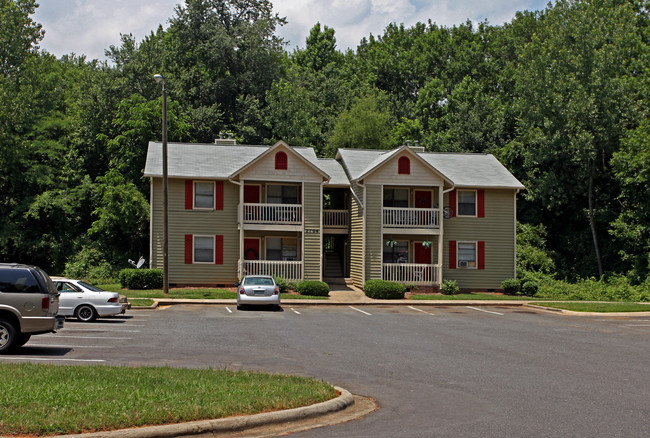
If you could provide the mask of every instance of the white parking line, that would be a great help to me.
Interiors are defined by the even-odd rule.
[[[61,338],[90,339],[100,339],[121,340],[131,340],[134,338],[121,337],[105,336],[99,337],[101,336],[76,336],[72,335],[72,336],[56,333],[58,334],[44,334],[38,336],[45,337],[55,337],[61,339]]]
[[[503,316],[505,314],[501,313],[495,312],[482,309],[474,307],[468,306],[466,306],[467,308],[483,312],[488,313],[499,315]]]
[[[45,347],[64,348],[95,348],[108,349],[115,348],[112,346],[102,346],[94,345],[90,346],[78,345],[74,345],[52,344],[37,344],[27,343],[29,344],[24,344],[28,347],[36,347],[41,348]]]
[[[105,360],[89,359],[73,359],[57,358],[35,357],[31,357],[9,356],[0,356],[0,359],[14,359],[21,360],[44,361],[59,361],[82,362],[105,362]]]
[[[627,324],[624,326],[631,327],[650,327],[650,324]]]
[[[431,315],[436,315],[433,313],[427,312],[421,309],[416,308],[412,306],[408,306],[408,308],[424,313]]]
[[[368,315],[372,315],[372,314],[359,309],[352,306],[348,306],[352,309],[364,314]]]
[[[300,315],[301,313],[297,311],[293,308],[290,308],[294,313]]]
[[[67,329],[63,328],[68,332],[100,332],[121,333],[140,333],[140,330],[120,330],[102,329],[98,329],[76,328],[69,328]]]
[[[231,309],[230,308],[226,306],[227,307],[225,307],[228,312],[229,313],[233,313]]]

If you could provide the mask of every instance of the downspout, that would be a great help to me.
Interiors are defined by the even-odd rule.
[[[366,212],[364,204],[359,199],[353,191],[352,191],[363,212],[362,227],[362,238],[363,242],[362,249],[362,265],[361,288],[365,284],[366,278],[366,247],[367,243],[366,232]],[[365,202],[366,194],[366,188],[364,184],[357,182],[356,184],[363,189],[363,197]]]
[[[244,252],[243,243],[244,236],[243,221],[243,186],[242,182],[235,181],[232,177],[227,180],[231,183],[239,186],[239,202],[237,214],[238,216],[238,225],[240,233],[239,248],[239,256],[237,266],[237,280],[238,282],[243,275],[243,256],[244,258],[243,250]]]
[[[154,189],[153,176],[150,179],[150,228],[149,251],[150,251],[149,258],[149,268],[152,269],[154,268],[153,261],[152,256],[153,258],[153,243],[154,221],[154,210],[153,206],[154,198]]]
[[[326,181],[321,181],[320,188],[320,225],[319,230],[320,230],[319,234],[320,248],[320,256],[319,277],[320,281],[323,281],[324,258],[323,241],[323,187]],[[303,237],[304,239],[304,232]]]
[[[516,189],[514,197],[514,251],[514,255],[513,278],[517,280],[517,196],[521,189]]]
[[[443,206],[444,194],[448,193],[457,187],[453,186],[446,190],[441,190],[439,197],[439,202],[440,228],[439,241],[438,262],[439,265],[438,270],[438,280],[439,288],[442,283],[443,279],[443,274],[444,234],[444,221]]]

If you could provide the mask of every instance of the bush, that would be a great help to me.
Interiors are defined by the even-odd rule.
[[[274,280],[279,289],[280,293],[285,293],[289,291],[290,285],[288,281],[288,280],[283,277],[277,276],[273,276]],[[240,282],[241,284],[241,279]]]
[[[119,280],[123,288],[130,289],[159,289],[163,287],[163,269],[122,269],[119,274]]]
[[[364,291],[366,295],[371,298],[382,299],[403,299],[405,295],[405,286],[400,284],[383,280],[368,280],[364,285]]]
[[[91,280],[102,280],[111,278],[114,274],[113,268],[106,260],[101,252],[95,248],[87,247],[81,250],[71,257],[65,265],[64,275],[71,278]]]
[[[523,295],[531,297],[536,295],[539,290],[539,285],[536,280],[529,279],[525,279],[521,284],[521,292]]]
[[[298,293],[302,295],[319,296],[328,296],[330,290],[328,284],[324,282],[320,281],[301,281],[293,285],[294,290]]]
[[[445,295],[451,295],[455,294],[459,292],[459,288],[456,281],[454,280],[444,280],[441,285],[440,290],[441,288],[441,293]]]
[[[520,280],[512,278],[511,279],[507,279],[502,282],[501,287],[504,293],[511,295],[519,294],[521,291],[521,284]]]

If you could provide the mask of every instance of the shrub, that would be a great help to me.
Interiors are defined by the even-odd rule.
[[[381,280],[368,280],[364,285],[364,291],[366,295],[371,298],[382,299],[403,299],[405,295],[405,288],[402,284]]]
[[[529,296],[531,297],[536,295],[539,289],[539,285],[535,280],[529,279],[525,279],[521,284],[521,293],[524,295]]]
[[[520,280],[512,278],[511,279],[507,279],[502,282],[501,287],[505,294],[514,295],[520,293],[521,291],[521,284]]]
[[[285,293],[289,291],[290,285],[288,281],[288,280],[283,277],[277,276],[273,276],[274,280],[279,289],[280,293]]]
[[[130,289],[158,289],[163,287],[163,269],[122,269],[119,274],[119,280],[123,288]]]
[[[106,260],[101,252],[95,248],[87,247],[81,250],[71,257],[65,265],[64,275],[71,278],[78,278],[90,280],[103,280],[113,277],[114,271],[110,264]]]
[[[459,288],[456,281],[454,280],[444,280],[441,285],[440,289],[441,289],[442,294],[447,295],[451,295],[455,294],[459,292]]]
[[[320,281],[301,281],[293,285],[294,290],[298,293],[302,295],[321,296],[328,296],[330,290],[328,284],[324,282]]]

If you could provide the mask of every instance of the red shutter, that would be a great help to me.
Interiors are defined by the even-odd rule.
[[[477,254],[478,261],[477,259],[478,270],[479,269],[485,269],[485,242],[483,241],[478,241]]]
[[[185,234],[185,264],[192,264],[193,262],[193,235],[189,234]]]
[[[224,182],[222,181],[216,181],[215,184],[215,209],[218,210],[223,210],[224,208]]]
[[[193,180],[185,180],[185,209],[193,209],[193,191],[194,185]]]
[[[410,174],[410,162],[409,158],[404,156],[405,157],[400,157],[398,161],[398,174],[402,174],[406,175]]]
[[[485,217],[484,206],[484,190],[477,190],[477,216],[483,218],[481,217]]]
[[[223,264],[223,235],[215,235],[215,264]]]
[[[451,208],[450,217],[454,217],[457,215],[456,208],[457,208],[456,201],[456,189],[455,189],[450,192],[449,193],[449,205]]]
[[[288,166],[288,158],[286,153],[282,151],[280,151],[276,153],[275,158],[275,169],[278,170],[287,170]]]
[[[450,240],[449,243],[449,268],[452,269],[456,269],[457,257],[457,252],[456,241],[454,240]]]

